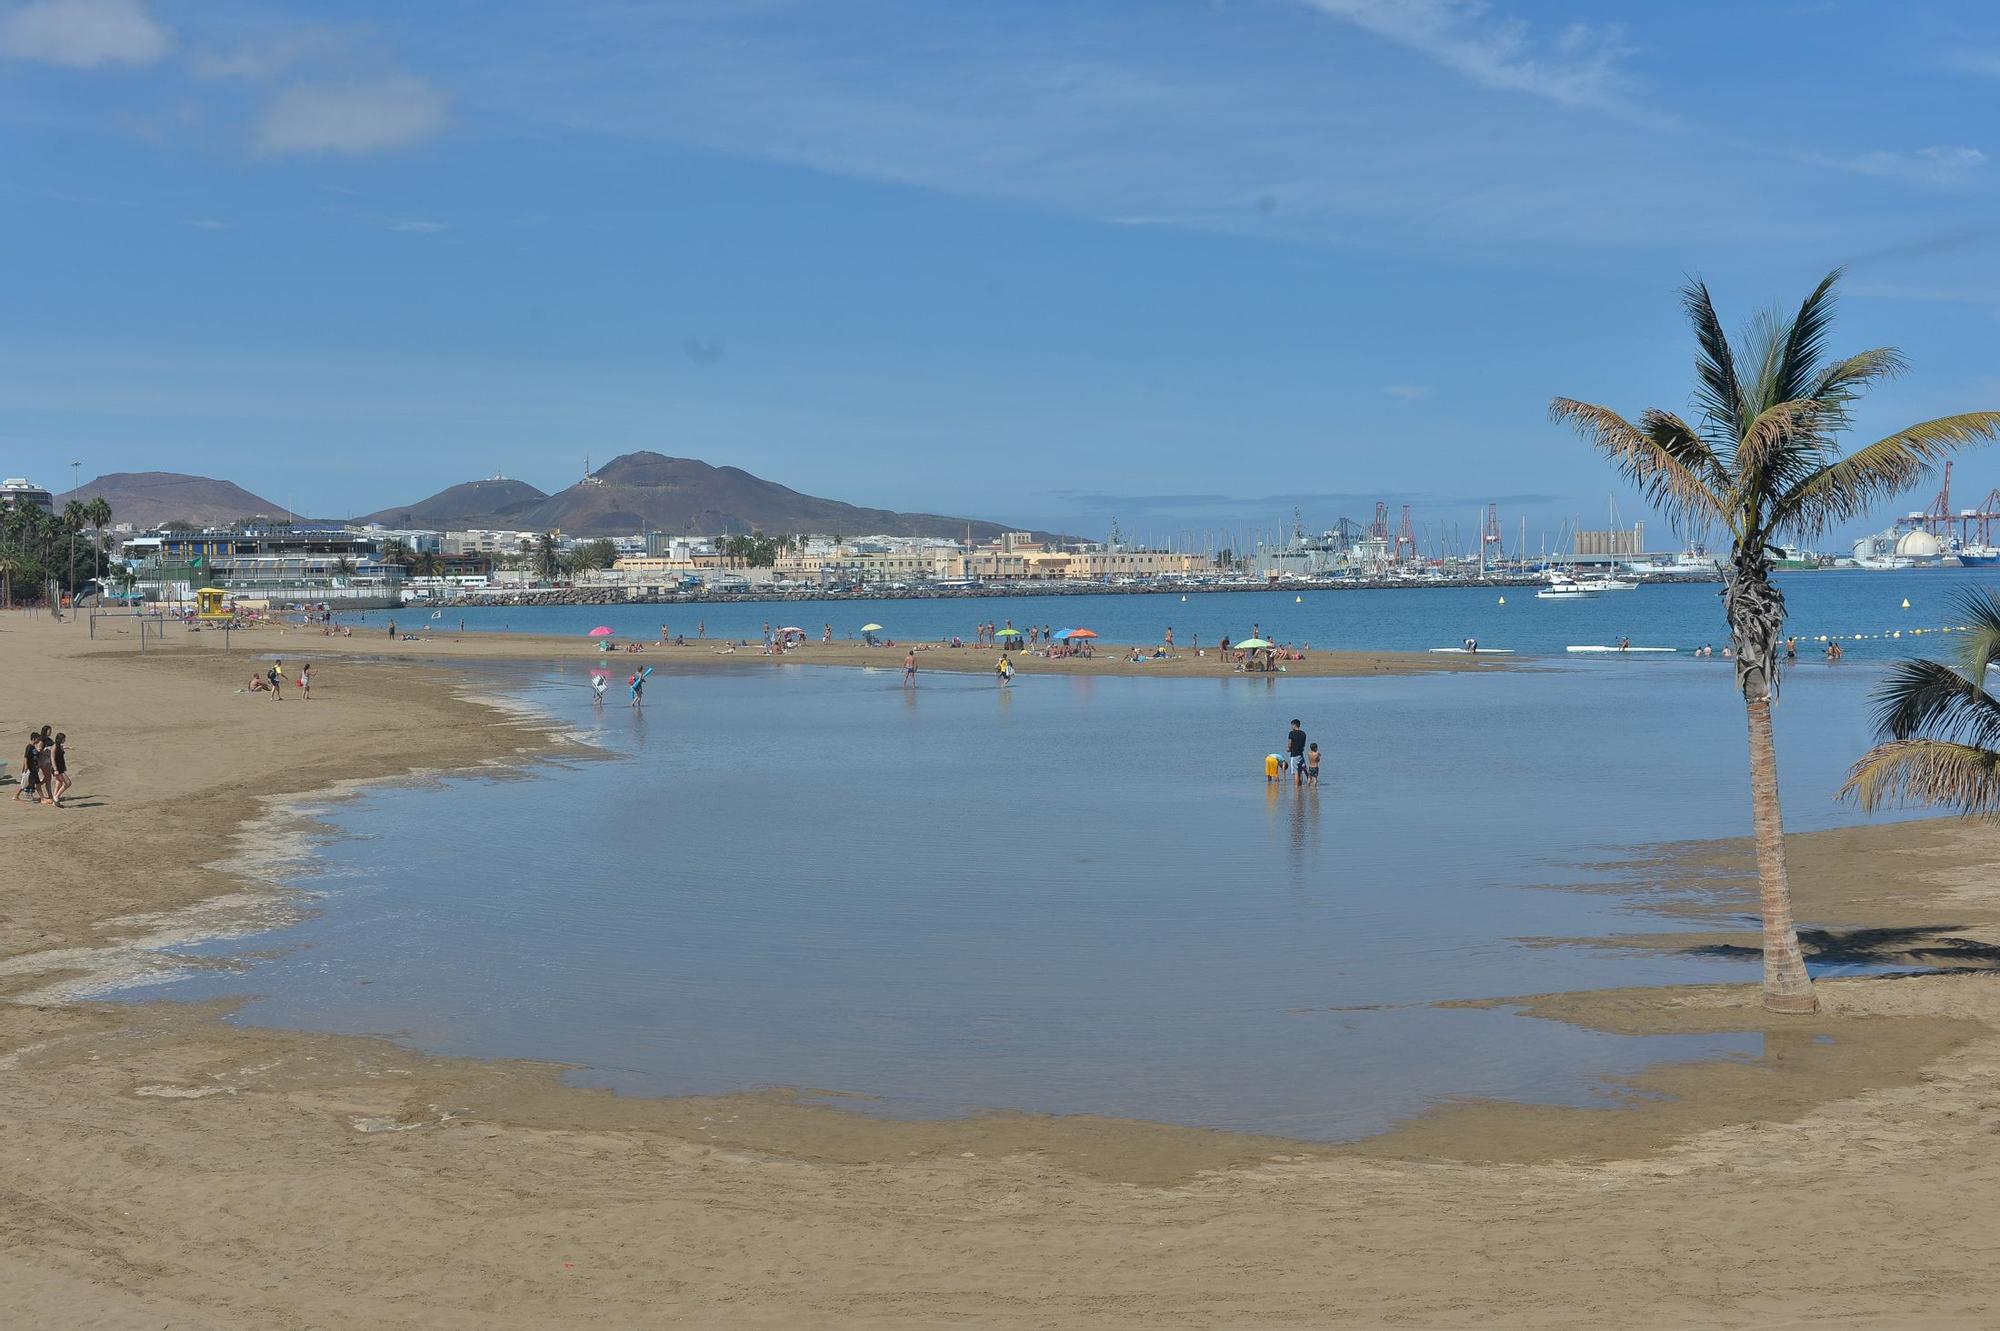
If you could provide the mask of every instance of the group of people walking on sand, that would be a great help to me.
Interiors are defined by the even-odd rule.
[[[52,733],[52,727],[44,724],[39,730],[29,733],[24,751],[21,776],[14,797],[16,803],[25,797],[31,802],[58,808],[71,787],[67,761],[66,733]]]
[[[246,690],[251,693],[268,692],[274,701],[282,701],[287,679],[284,662],[280,659],[275,661],[260,674],[252,674]],[[309,662],[300,665],[291,685],[302,699],[311,700],[312,668]]]

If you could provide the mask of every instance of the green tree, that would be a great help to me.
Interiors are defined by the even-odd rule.
[[[433,578],[439,576],[443,566],[441,558],[436,552],[425,550],[414,556],[410,563],[410,570],[416,577]]]
[[[2000,658],[2000,596],[1989,588],[1965,593],[1953,610],[1967,630],[1955,643],[1955,665],[1921,658],[1895,662],[1874,694],[1879,742],[1853,766],[1840,793],[1870,812],[1890,804],[1913,802],[1951,808],[1970,815],[2000,812],[2000,701],[1988,687],[1989,675]]]
[[[555,537],[552,533],[544,533],[537,538],[533,555],[533,569],[544,581],[555,582],[563,572],[563,559]]]
[[[616,543],[608,539],[600,539],[579,545],[572,554],[572,567],[580,572],[610,568],[619,557]]]
[[[1705,284],[1693,280],[1682,293],[1696,341],[1695,424],[1665,409],[1648,409],[1634,423],[1603,407],[1562,397],[1551,402],[1552,418],[1572,425],[1675,525],[1694,529],[1710,522],[1728,531],[1732,544],[1722,597],[1747,717],[1753,815],[1763,929],[1764,1005],[1772,1011],[1802,1013],[1818,1008],[1792,920],[1770,707],[1779,687],[1778,643],[1785,617],[1783,598],[1770,576],[1773,550],[1786,539],[1811,538],[1910,488],[1936,463],[1963,446],[1991,439],[2000,428],[2000,412],[1971,412],[1915,424],[1846,454],[1837,439],[1850,425],[1850,406],[1868,386],[1905,370],[1901,354],[1885,348],[1829,358],[1827,350],[1839,270],[1824,278],[1790,318],[1775,311],[1756,318],[1734,344],[1723,331]]]
[[[100,495],[93,498],[85,503],[86,518],[94,533],[93,546],[94,554],[93,569],[100,577],[103,571],[104,549],[104,530],[112,520],[113,510],[108,501]]]
[[[354,560],[346,555],[341,555],[334,560],[330,570],[334,577],[345,580],[351,578],[356,572],[356,564]]]

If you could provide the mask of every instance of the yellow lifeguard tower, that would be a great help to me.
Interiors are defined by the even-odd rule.
[[[197,605],[197,619],[203,621],[228,621],[234,619],[234,613],[225,604],[227,594],[223,589],[212,587],[197,589],[195,593]]]

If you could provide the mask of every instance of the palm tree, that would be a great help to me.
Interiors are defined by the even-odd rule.
[[[12,609],[12,582],[14,574],[18,571],[21,565],[21,559],[11,552],[0,552],[0,605]]]
[[[113,509],[105,498],[99,494],[84,504],[87,520],[95,533],[93,547],[97,556],[94,566],[96,572],[101,576],[104,553],[103,538],[104,529],[110,524],[113,516]]]
[[[1753,813],[1763,926],[1764,1006],[1777,1012],[1810,1013],[1818,1006],[1797,940],[1790,902],[1770,714],[1779,686],[1777,647],[1785,616],[1783,597],[1771,579],[1771,553],[1785,538],[1811,538],[1908,489],[1950,452],[2000,433],[2000,412],[1976,412],[1923,421],[1844,455],[1835,438],[1850,426],[1850,406],[1867,386],[1906,369],[1900,353],[1884,347],[1834,359],[1826,355],[1839,269],[1816,286],[1792,317],[1769,312],[1753,320],[1734,344],[1723,331],[1705,284],[1691,280],[1682,293],[1697,345],[1696,424],[1658,407],[1642,413],[1636,424],[1601,406],[1559,397],[1551,403],[1551,417],[1575,426],[1667,519],[1684,528],[1713,522],[1727,530],[1733,543],[1722,595],[1747,714]]]
[[[545,580],[554,582],[561,573],[563,561],[554,534],[544,533],[537,538],[533,556],[536,573]]]
[[[1966,630],[1955,651],[1956,666],[1920,658],[1896,662],[1874,694],[1880,742],[1854,764],[1840,793],[1870,812],[1887,804],[1913,802],[1950,807],[1967,814],[2000,812],[2000,701],[1987,687],[1988,673],[2000,659],[2000,596],[1985,589],[1964,594],[1955,609]]]
[[[429,578],[438,576],[442,566],[441,558],[437,553],[426,550],[415,555],[411,563],[411,571],[415,576]]]
[[[353,559],[345,555],[341,555],[334,560],[330,570],[334,577],[344,580],[352,578],[356,571],[356,564]]]

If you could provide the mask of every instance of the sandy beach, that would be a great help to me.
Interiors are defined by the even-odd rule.
[[[354,656],[412,660],[598,661],[615,670],[650,665],[659,670],[817,665],[901,670],[907,653],[916,651],[919,670],[992,674],[1000,657],[999,649],[896,640],[872,647],[854,640],[810,641],[781,653],[765,654],[760,640],[692,638],[674,643],[619,640],[610,652],[588,637],[505,632],[455,631],[455,621],[435,625],[420,619],[402,625],[394,639],[381,628],[356,629],[351,636],[325,635],[320,629],[272,623],[231,634],[232,650],[253,655],[283,654],[289,657]],[[1312,651],[1303,660],[1281,661],[1278,672],[1246,672],[1210,648],[1201,656],[1183,645],[1172,657],[1136,663],[1123,658],[1133,645],[1100,643],[1093,655],[1052,658],[1022,650],[1007,654],[1021,676],[1048,674],[1108,676],[1225,677],[1247,673],[1249,678],[1352,677],[1505,669],[1527,658],[1493,653],[1481,655],[1388,651]],[[191,632],[170,625],[165,641],[167,648],[221,654],[223,634],[215,630]],[[106,619],[97,626],[99,641],[137,645],[130,621]]]
[[[1351,1147],[1333,1147],[1117,1120],[1007,1115],[913,1123],[866,1118],[772,1094],[656,1101],[569,1088],[547,1064],[431,1058],[382,1040],[236,1028],[215,1006],[105,1004],[82,998],[101,977],[151,973],[150,941],[257,925],[296,906],[269,881],[307,826],[287,798],[574,749],[564,737],[480,697],[481,684],[452,661],[597,658],[581,641],[440,633],[421,643],[292,631],[172,635],[143,654],[131,635],[15,615],[0,618],[0,660],[18,733],[47,721],[72,735],[73,809],[5,805],[0,831],[17,871],[0,903],[0,1313],[34,1327],[1067,1326],[1981,1327],[2000,1319],[1999,1224],[1981,1203],[2000,1176],[2000,832],[1979,824],[1936,821],[1795,837],[1797,905],[1812,949],[1944,968],[1939,975],[1823,982],[1820,1017],[1771,1020],[1745,985],[1525,996],[1519,1016],[1625,1031],[1762,1031],[1762,1056],[1658,1068],[1632,1081],[1618,1111],[1458,1103]],[[1744,929],[1746,848],[1732,843],[1668,847],[1639,867],[1649,897],[1687,917],[1685,934],[1591,941],[1606,947],[1755,947]],[[1504,659],[1318,654],[1293,672],[1336,675],[1505,666]],[[253,660],[273,653],[317,663],[313,701],[244,695]],[[760,653],[693,646],[614,655],[671,669],[770,665]],[[904,649],[833,646],[780,660],[899,668]],[[1026,660],[1020,669],[1224,674],[1212,659],[1132,666]],[[993,651],[930,649],[922,668],[991,670]]]

